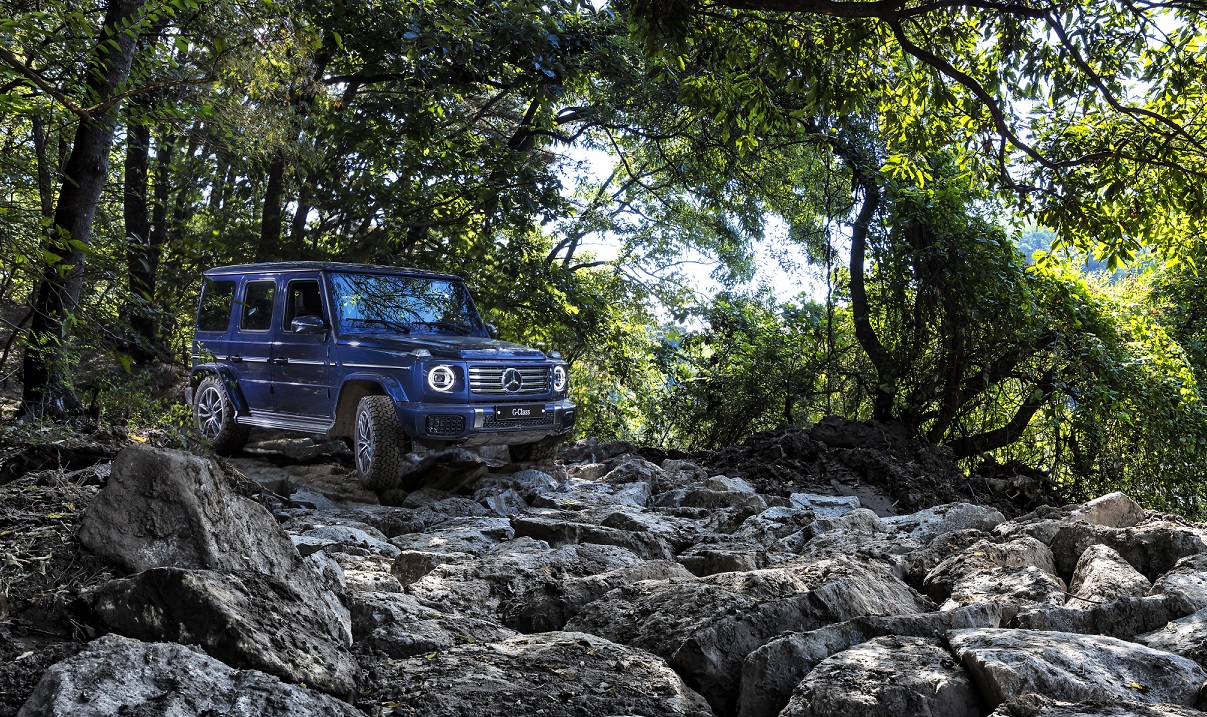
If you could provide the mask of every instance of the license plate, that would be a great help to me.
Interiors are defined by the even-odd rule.
[[[545,417],[545,411],[544,406],[538,405],[524,404],[522,405],[500,405],[495,407],[496,417],[497,420],[518,420],[540,418]]]

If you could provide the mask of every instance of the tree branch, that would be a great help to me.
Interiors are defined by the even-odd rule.
[[[15,69],[21,74],[30,80],[33,84],[59,102],[73,114],[85,121],[92,121],[90,111],[77,106],[61,92],[56,89],[37,72],[19,60],[13,53],[6,49],[0,47],[0,59]]]

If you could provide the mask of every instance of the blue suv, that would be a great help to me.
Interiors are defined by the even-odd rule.
[[[404,485],[412,442],[428,447],[508,445],[515,460],[536,460],[550,456],[575,423],[575,405],[568,399],[569,369],[560,356],[496,339],[494,327],[482,321],[463,281],[456,276],[401,268],[337,263],[291,262],[220,267],[205,272],[193,343],[191,380],[185,394],[203,439],[219,453],[228,455],[242,450],[252,425],[350,439],[359,478],[370,489],[383,490]]]

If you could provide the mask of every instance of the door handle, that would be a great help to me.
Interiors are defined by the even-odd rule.
[[[277,365],[285,365],[289,363],[288,358],[284,357],[269,358],[269,363]]]
[[[233,363],[241,363],[244,359],[239,355],[232,355],[228,357],[229,361]]]

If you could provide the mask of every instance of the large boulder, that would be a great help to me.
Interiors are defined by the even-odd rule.
[[[1092,545],[1083,552],[1076,566],[1069,587],[1071,607],[1090,607],[1124,598],[1145,596],[1152,587],[1149,581],[1108,545]]]
[[[979,573],[1001,568],[1022,568],[1033,567],[1045,573],[1055,573],[1051,551],[1044,544],[1029,536],[1023,536],[1005,543],[996,543],[989,540],[981,540],[960,552],[945,559],[927,574],[923,582],[924,592],[934,600],[941,601],[951,596],[957,584]]]
[[[195,715],[221,715],[225,717],[365,717],[361,711],[332,697],[284,682],[257,670],[234,670],[220,661],[182,645],[167,643],[147,643],[109,634],[89,644],[82,652],[51,667],[18,713],[19,717],[110,717],[114,715],[136,715],[140,717],[187,717]]]
[[[363,592],[349,597],[357,651],[378,653],[394,659],[401,659],[447,649],[461,644],[495,642],[514,637],[517,633],[494,622],[440,611],[422,603],[412,596],[395,593],[379,593]]]
[[[530,537],[557,546],[568,544],[590,543],[623,547],[644,559],[657,560],[667,560],[673,557],[672,548],[666,541],[654,535],[580,522],[571,521],[534,515],[513,517],[512,526],[517,537]]]
[[[1163,595],[1127,598],[1083,608],[1064,606],[1034,606],[1022,609],[1007,626],[1023,629],[1103,635],[1131,641],[1138,635],[1154,630],[1172,621],[1195,612],[1195,606],[1178,595]]]
[[[899,636],[942,638],[953,629],[999,627],[1001,617],[999,607],[991,604],[976,604],[945,612],[934,612],[915,615],[862,617],[802,633],[788,633],[749,653],[743,664],[738,712],[741,717],[776,717],[788,703],[794,689],[820,662],[834,655],[878,637]]]
[[[1005,515],[994,509],[961,502],[942,505],[905,515],[883,518],[884,525],[904,533],[926,546],[933,540],[943,534],[964,530],[991,531],[1005,520]]]
[[[1155,649],[1180,655],[1192,659],[1201,665],[1207,666],[1207,608],[1170,622],[1161,628],[1137,637],[1136,641]]]
[[[129,578],[112,581],[98,588],[91,597],[91,608],[101,625],[114,632],[148,642],[167,641],[199,645],[206,653],[234,667],[256,669],[292,682],[304,683],[341,696],[353,691],[357,668],[344,637],[345,625],[311,603],[289,584],[253,571],[229,573],[171,568],[153,568]]]
[[[900,717],[904,715],[927,715],[931,717],[971,717],[985,712],[979,694],[966,673],[938,639],[888,636],[879,637],[823,660],[799,684],[780,717],[829,717],[833,715],[848,717]]]
[[[934,606],[878,564],[863,564],[847,558],[834,559],[741,573],[724,573],[693,580],[646,581],[622,586],[586,606],[566,629],[593,633],[614,641],[635,646],[665,657],[693,688],[701,692],[719,714],[731,714],[736,703],[742,663],[748,654],[784,631],[804,631],[865,615],[898,615],[925,612]]]
[[[999,706],[990,717],[1202,717],[1203,713],[1197,710],[1178,705],[1166,704],[1147,704],[1125,700],[1095,701],[1076,703],[1058,701],[1036,694],[1029,694]]]
[[[430,655],[389,663],[380,663],[371,676],[376,701],[393,703],[395,713],[437,717],[490,717],[509,714],[540,715],[547,717],[607,717],[615,715],[640,715],[712,717],[707,703],[689,688],[663,661],[643,651],[611,643],[593,635],[569,632],[558,632],[522,636],[490,644],[467,644]]]
[[[1174,522],[1149,520],[1128,528],[1115,528],[1095,525],[1081,521],[1072,522],[1060,528],[1052,539],[1051,546],[1058,575],[1069,578],[1085,550],[1094,545],[1101,544],[1111,547],[1128,563],[1151,581],[1172,569],[1181,558],[1207,552],[1207,546],[1197,532]]]
[[[949,636],[950,646],[976,681],[984,697],[994,706],[1029,693],[1038,693],[1055,699],[1076,702],[1098,700],[1132,700],[1145,703],[1168,703],[1190,706],[1196,705],[1200,689],[1207,678],[1207,671],[1189,659],[1115,638],[1067,633],[1001,629],[954,630]]]
[[[946,610],[961,605],[979,602],[991,602],[1002,606],[1004,620],[1010,622],[1020,610],[1041,606],[1063,606],[1065,602],[1065,585],[1060,579],[1033,566],[1021,567],[1001,567],[975,572],[964,577],[954,585],[950,599],[940,608]]]
[[[1177,595],[1194,606],[1196,610],[1207,608],[1207,555],[1200,554],[1182,558],[1167,572],[1155,581],[1150,593],[1157,594]]]

